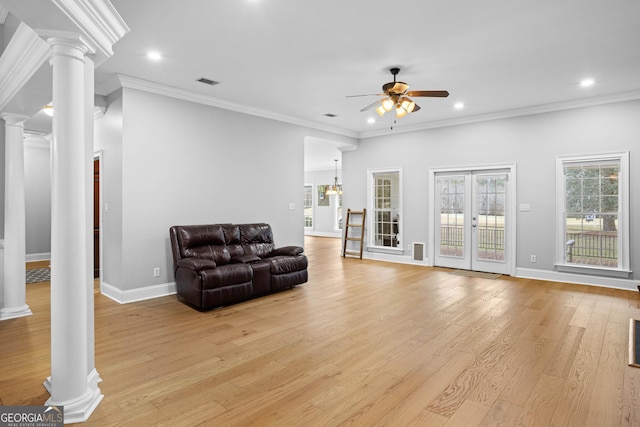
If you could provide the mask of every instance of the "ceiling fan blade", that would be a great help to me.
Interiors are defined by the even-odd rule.
[[[362,112],[367,111],[376,106],[377,104],[378,106],[381,102],[382,101],[378,100],[360,110]]]
[[[414,97],[447,97],[449,96],[449,92],[445,90],[430,90],[428,91],[411,91],[406,93],[407,96]]]
[[[421,107],[417,104],[416,103],[412,111],[411,112],[413,113],[421,109]]]
[[[387,96],[384,94],[363,94],[359,95],[352,95],[346,96],[347,98],[356,97],[373,96]]]

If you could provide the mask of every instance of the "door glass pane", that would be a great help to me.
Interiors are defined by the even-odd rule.
[[[506,176],[502,175],[494,176],[476,176],[477,187],[476,202],[478,207],[477,212],[476,241],[477,259],[483,261],[504,261],[505,251],[505,187]]]
[[[438,177],[437,181],[440,192],[440,244],[439,251],[440,255],[462,258],[464,257],[464,186],[464,176],[451,176],[449,177]]]

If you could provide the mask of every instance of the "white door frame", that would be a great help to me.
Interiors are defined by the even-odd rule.
[[[503,169],[509,170],[510,188],[510,196],[507,202],[506,209],[506,213],[509,220],[507,223],[507,239],[505,251],[507,274],[515,277],[516,267],[516,258],[517,202],[517,182],[516,163],[498,164],[460,166],[441,168],[430,168],[429,172],[428,195],[429,193],[428,225],[428,229],[430,237],[427,244],[428,261],[428,265],[434,266],[435,262],[435,243],[436,239],[435,220],[435,210],[438,205],[436,201],[437,194],[436,187],[436,174],[441,173],[464,173],[476,171],[478,172]]]

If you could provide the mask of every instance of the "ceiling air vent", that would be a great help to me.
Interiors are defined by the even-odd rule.
[[[219,82],[209,79],[203,77],[203,78],[198,79],[197,81],[205,84],[213,86],[219,84]]]
[[[332,113],[328,113],[324,114],[324,116],[332,118],[335,117],[337,117],[337,115]]]

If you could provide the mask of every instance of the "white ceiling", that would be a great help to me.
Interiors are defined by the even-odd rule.
[[[411,84],[411,90],[449,90],[449,98],[418,98],[421,110],[397,121],[396,131],[464,120],[480,115],[490,115],[509,110],[554,105],[579,105],[592,99],[640,99],[640,1],[630,0],[539,0],[535,1],[471,0],[445,1],[426,0],[384,1],[380,0],[320,1],[278,0],[235,0],[223,1],[111,0],[132,31],[114,46],[115,55],[98,69],[96,81],[101,84],[117,73],[190,91],[259,111],[263,110],[296,120],[337,128],[343,134],[364,137],[390,130],[392,117],[379,118],[374,111],[359,112],[376,97],[345,98],[349,95],[379,93],[383,83],[393,80],[387,69],[394,65],[402,69],[398,79]],[[148,50],[159,50],[165,57],[156,63],[144,56]],[[596,80],[595,86],[585,89],[578,83],[587,76]],[[195,81],[202,76],[221,83],[213,87]],[[452,105],[460,100],[467,105],[463,110],[455,110]],[[369,116],[377,118],[376,124],[367,124]],[[324,117],[325,113],[337,114],[335,118]]]
[[[640,0],[484,0],[437,1],[433,0],[351,0],[347,1],[245,0],[210,1],[202,0],[110,0],[132,31],[114,46],[115,55],[100,65],[95,75],[98,91],[108,89],[116,73],[134,82],[154,82],[147,87],[167,86],[194,93],[212,105],[230,105],[256,115],[266,111],[268,116],[360,138],[403,131],[627,99],[640,99]],[[347,95],[380,93],[382,84],[392,80],[388,68],[395,66],[402,68],[398,79],[411,84],[411,90],[449,90],[450,98],[416,98],[422,109],[399,120],[391,131],[392,114],[379,118],[374,111],[360,112],[362,108],[376,100],[376,96],[347,98]],[[336,143],[320,148],[318,142],[306,144],[306,169],[330,169],[340,154]],[[45,29],[48,15],[43,8],[30,8],[18,1],[0,0],[10,8],[18,8]],[[148,50],[160,51],[165,57],[156,63],[145,57]],[[221,83],[211,87],[195,81],[201,76]],[[578,83],[587,76],[596,80],[592,87],[584,88]],[[47,122],[33,124],[34,129],[46,132]],[[466,107],[460,111],[453,108],[454,102],[464,102]],[[376,122],[366,123],[371,116]]]

